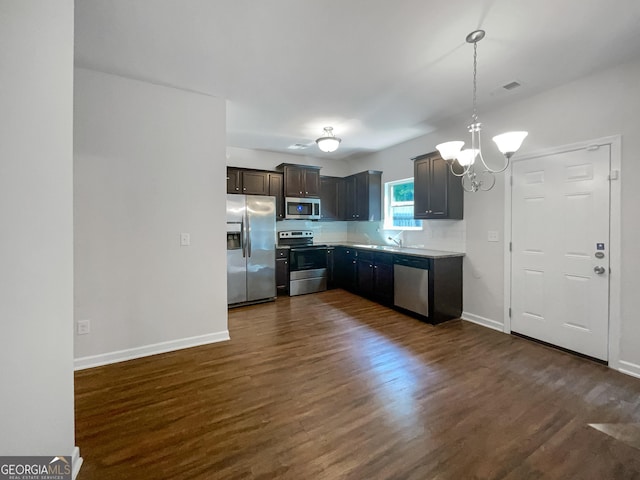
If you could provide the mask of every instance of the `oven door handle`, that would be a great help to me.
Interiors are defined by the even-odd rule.
[[[302,247],[298,248],[291,248],[290,251],[293,252],[301,252],[319,250],[329,250],[325,247]]]

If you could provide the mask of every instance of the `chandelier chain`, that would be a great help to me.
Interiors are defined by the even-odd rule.
[[[442,143],[436,146],[443,159],[449,162],[451,173],[457,177],[461,177],[462,186],[465,191],[472,192],[491,190],[494,186],[496,181],[495,174],[503,172],[508,168],[510,158],[519,148],[528,132],[523,131],[507,132],[492,138],[505,158],[505,164],[500,169],[493,169],[487,165],[483,157],[481,136],[482,124],[478,121],[477,88],[477,43],[485,37],[485,32],[481,30],[476,30],[467,35],[466,42],[473,44],[473,99],[472,122],[467,128],[471,136],[471,147],[463,150],[464,141],[451,141]],[[462,171],[455,170],[462,167]]]
[[[476,124],[478,120],[477,109],[477,42],[474,42],[474,46],[473,69],[473,107],[472,122]]]

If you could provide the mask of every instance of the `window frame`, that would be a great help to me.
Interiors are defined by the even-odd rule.
[[[391,209],[397,206],[413,206],[415,201],[415,188],[414,191],[414,200],[410,201],[392,202],[392,192],[394,186],[404,184],[410,183],[414,186],[414,177],[410,177],[402,179],[386,182],[384,184],[384,207],[383,228],[386,230],[391,230],[402,231],[406,230],[411,231],[421,231],[425,228],[422,219],[414,219],[414,222],[418,224],[414,226],[399,226],[393,225],[393,217]]]

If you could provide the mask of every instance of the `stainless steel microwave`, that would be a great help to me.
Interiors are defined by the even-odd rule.
[[[285,219],[319,220],[321,218],[320,211],[320,198],[303,198],[285,197]]]

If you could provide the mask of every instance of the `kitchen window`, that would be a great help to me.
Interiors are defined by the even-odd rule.
[[[390,230],[422,230],[422,221],[414,219],[414,178],[408,178],[385,183],[385,205],[384,228]]]

